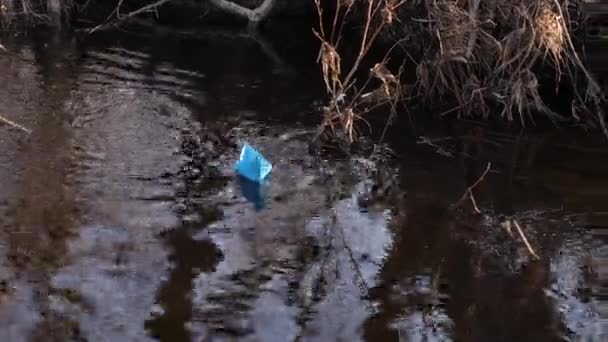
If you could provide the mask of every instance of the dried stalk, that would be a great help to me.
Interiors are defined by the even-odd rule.
[[[519,224],[516,220],[513,220],[513,223],[522,239],[527,248],[531,255],[533,255],[536,259],[540,259],[540,258],[535,252],[528,241]]]
[[[490,170],[491,168],[491,163],[489,162],[485,170],[482,174],[471,186],[467,187],[467,188],[459,200],[452,205],[451,208],[457,208],[461,206],[463,202],[467,200],[467,198],[471,200],[474,209],[477,213],[481,213],[481,212],[477,206],[476,202],[473,195],[472,191],[485,177]]]
[[[0,116],[0,122],[3,122],[8,125],[21,130],[28,134],[31,134],[31,130],[28,129],[8,119],[7,119],[1,115]]]
[[[472,57],[472,54],[477,42],[477,37],[479,32],[479,28],[476,28],[471,34],[469,38],[468,46],[467,47],[466,58],[469,59]],[[472,21],[477,25],[478,17],[478,11],[481,0],[469,0],[470,12],[470,16]]]
[[[329,103],[323,110],[323,121],[321,127],[320,134],[329,129],[332,135],[337,135],[339,128],[345,139],[352,142],[356,133],[355,121],[363,120],[363,115],[379,104],[390,104],[392,113],[396,111],[396,104],[401,96],[402,88],[398,80],[400,75],[393,75],[386,66],[388,55],[370,71],[369,77],[361,89],[355,89],[355,75],[380,33],[393,22],[396,9],[406,1],[394,0],[366,0],[365,7],[365,16],[361,41],[358,48],[358,52],[351,66],[347,70],[345,77],[342,72],[343,63],[338,48],[344,23],[356,1],[337,0],[337,9],[334,15],[332,27],[328,37],[323,25],[323,11],[319,0],[315,0],[320,26],[319,32],[314,32],[321,42],[321,46],[318,61],[321,65],[323,77],[329,98]],[[381,82],[381,87],[370,92],[367,87],[373,77]],[[373,104],[369,106],[371,97]]]
[[[354,1],[336,0],[337,12],[333,19],[331,34],[327,34],[322,26],[318,35],[323,45],[320,59],[325,79],[334,81],[326,83],[330,100],[324,112],[323,126],[334,132],[339,127],[348,130],[345,135],[352,137],[350,130],[358,119],[372,108],[390,104],[389,122],[393,119],[396,103],[419,99],[423,101],[441,99],[452,109],[440,108],[444,115],[451,113],[457,116],[478,116],[486,119],[495,113],[508,121],[519,120],[524,127],[528,122],[534,123],[534,116],[541,113],[556,123],[567,118],[550,110],[539,93],[538,66],[551,65],[556,71],[555,80],[557,84],[565,73],[574,81],[578,72],[582,72],[588,88],[587,97],[574,94],[572,117],[578,120],[577,109],[597,112],[595,119],[608,137],[608,129],[601,106],[603,92],[580,60],[570,37],[571,21],[562,8],[569,5],[569,0],[469,0],[465,1],[435,0],[408,1],[402,14],[395,11],[404,1],[367,0],[358,2],[361,6],[360,16],[361,36],[356,46],[357,51],[352,61],[342,61],[338,47],[341,29]],[[418,96],[407,96],[392,94],[390,100],[385,96],[376,97],[366,81],[361,89],[355,90],[355,77],[374,42],[387,31],[396,35],[394,40],[407,56],[414,55],[418,76],[412,92]],[[315,0],[319,19],[324,15],[319,0]],[[391,47],[381,64],[394,55]],[[390,25],[394,21],[399,21],[399,17],[403,18],[399,25]]]

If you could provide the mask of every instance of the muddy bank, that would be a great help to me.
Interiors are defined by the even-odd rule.
[[[600,137],[555,131],[519,135],[475,124],[443,125],[416,122],[406,131],[392,130],[388,142],[395,154],[356,155],[352,158],[309,154],[308,141],[317,122],[313,105],[319,94],[315,78],[297,56],[282,58],[298,72],[284,72],[258,42],[237,35],[231,42],[201,34],[198,39],[109,33],[86,43],[60,36],[38,36],[5,44],[14,54],[0,54],[0,113],[32,130],[30,137],[1,125],[0,182],[0,338],[9,341],[152,341],[419,340],[514,341],[602,340],[603,326],[599,264],[606,252],[599,232],[608,225],[605,179],[608,158]],[[267,189],[266,207],[259,211],[243,194],[244,185],[235,178],[231,167],[242,141],[253,143],[276,165]],[[382,164],[397,180],[392,190],[407,195],[399,202],[381,201],[362,211],[356,198],[374,183],[371,170]],[[473,215],[470,205],[455,214],[446,210],[480,174],[490,161],[493,169],[474,193],[482,215]],[[541,260],[533,260],[517,235],[510,236],[501,224],[508,218],[518,219]]]

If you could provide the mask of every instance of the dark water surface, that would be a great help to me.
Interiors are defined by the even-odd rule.
[[[557,341],[607,341],[607,308],[600,301],[606,294],[601,282],[606,276],[606,232],[608,221],[608,152],[605,138],[581,131],[557,129],[540,133],[501,132],[485,125],[462,122],[456,125],[416,122],[409,128],[392,130],[388,141],[397,156],[392,160],[361,155],[350,160],[312,157],[306,143],[316,122],[313,102],[321,96],[314,49],[294,50],[295,42],[278,44],[276,40],[219,30],[188,34],[107,33],[85,41],[43,32],[26,38],[2,39],[10,54],[0,53],[0,114],[33,130],[29,136],[2,124],[0,130],[0,341]],[[241,141],[253,143],[274,163],[266,209],[258,212],[245,199],[231,169]],[[407,191],[406,201],[359,211],[355,198],[369,181],[370,171],[380,163],[399,176],[398,191]],[[490,161],[491,171],[473,194],[483,214],[474,216],[469,205],[454,214],[447,210],[480,175]],[[514,228],[510,237],[503,222],[516,218],[541,260],[532,258]]]

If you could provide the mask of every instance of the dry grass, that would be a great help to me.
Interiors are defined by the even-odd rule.
[[[75,7],[75,2],[72,0],[0,0],[0,28],[6,29],[12,25],[17,24],[33,25],[41,23],[47,23],[60,24],[58,21],[68,18]]]
[[[599,102],[602,97],[601,90],[582,64],[572,43],[570,11],[572,4],[569,0],[425,0],[395,1],[363,0],[357,3],[362,8],[355,12],[353,2],[337,1],[338,8],[331,34],[317,33],[323,44],[320,59],[330,100],[323,114],[323,128],[329,128],[332,133],[339,127],[349,140],[353,140],[354,121],[377,106],[388,104],[393,117],[397,106],[413,99],[453,103],[452,107],[441,115],[474,116],[486,118],[496,114],[509,121],[518,119],[523,125],[533,120],[535,114],[543,113],[553,120],[566,119],[549,109],[539,92],[538,70],[555,70],[554,78],[557,83],[564,77],[573,82],[582,79],[587,88],[583,95],[576,92],[572,107],[572,117],[579,120],[581,112],[595,113],[595,118],[607,134]],[[352,17],[362,21],[361,50],[344,77],[342,71],[349,62],[340,57],[340,34],[335,34],[336,26],[341,28],[346,17],[356,12],[360,15]],[[362,89],[356,89],[353,77],[373,42],[379,38],[390,37],[394,45],[369,75],[380,82],[364,81]],[[409,56],[409,64],[404,63],[397,74],[391,73],[385,65],[390,57],[403,59],[403,55]],[[400,79],[401,73],[407,67],[416,70],[417,79],[415,85],[404,85]],[[319,17],[324,13],[317,2]],[[413,90],[405,95],[403,89]]]
[[[329,104],[323,108],[322,132],[329,130],[332,135],[342,134],[349,142],[353,141],[357,132],[355,122],[378,105],[390,104],[393,109],[401,96],[401,84],[399,80],[399,74],[395,75],[386,66],[387,59],[378,62],[369,72],[369,77],[361,89],[357,89],[355,75],[376,40],[386,27],[396,22],[396,11],[406,1],[402,0],[366,0],[363,5],[364,16],[363,31],[357,54],[354,60],[344,73],[343,67],[344,63],[338,51],[345,19],[350,15],[358,4],[352,0],[337,0],[337,9],[330,32],[325,31],[323,25],[323,11],[319,0],[315,0],[321,25],[319,32],[314,32],[321,42],[321,46],[318,61],[321,65],[324,80],[329,98]],[[373,78],[381,85],[376,89],[370,90],[366,87]]]

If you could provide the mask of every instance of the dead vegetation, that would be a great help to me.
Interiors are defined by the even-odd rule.
[[[442,103],[431,107],[443,111],[441,115],[472,116],[486,119],[493,115],[511,121],[517,120],[523,125],[533,121],[536,114],[542,113],[554,121],[573,119],[597,123],[607,133],[601,108],[602,95],[600,87],[587,71],[579,58],[571,36],[576,19],[569,16],[576,11],[579,0],[364,0],[336,0],[336,10],[330,30],[324,28],[323,7],[316,0],[321,29],[315,33],[321,41],[319,59],[329,99],[323,110],[322,131],[341,134],[351,143],[357,133],[355,121],[382,105],[391,111],[387,126],[401,107],[406,112],[407,105],[415,101]],[[570,118],[551,110],[539,92],[540,77],[549,71],[556,85],[563,79],[575,84]],[[342,29],[346,21],[361,22],[360,46],[354,60],[343,60]],[[371,68],[368,79],[363,81],[354,79],[372,45],[380,40],[392,43],[386,55]],[[415,79],[404,77],[406,71],[415,75]]]
[[[75,5],[72,0],[0,0],[0,28],[5,30],[12,25],[19,23],[31,24],[44,23],[48,23],[52,22],[59,23],[69,15]]]

